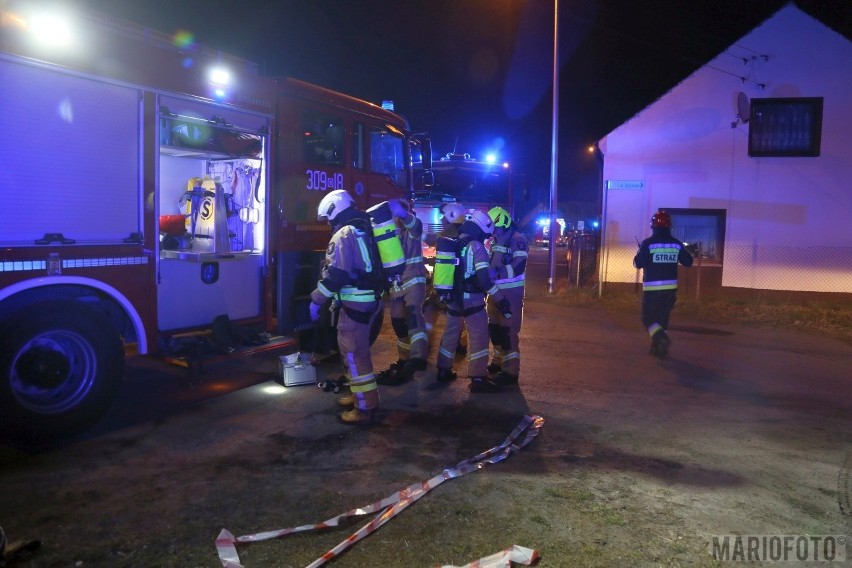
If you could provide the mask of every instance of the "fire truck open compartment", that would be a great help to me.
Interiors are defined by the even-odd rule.
[[[159,133],[157,213],[160,221],[159,234],[158,318],[160,330],[165,331],[209,324],[222,313],[235,320],[261,317],[262,277],[265,268],[265,248],[267,216],[265,163],[264,156],[269,125],[266,117],[197,101],[161,95],[158,100],[159,116]],[[174,230],[174,218],[181,215],[185,218],[183,234]],[[169,227],[162,226],[163,220],[169,220]]]

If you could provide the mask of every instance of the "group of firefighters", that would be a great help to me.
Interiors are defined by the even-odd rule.
[[[495,393],[518,382],[521,364],[519,338],[522,321],[528,248],[526,239],[504,207],[494,207],[486,213],[478,210],[467,211],[461,203],[451,202],[442,205],[442,237],[452,239],[454,248],[452,288],[439,296],[435,286],[427,298],[427,271],[422,252],[423,225],[406,201],[393,199],[384,204],[393,220],[392,235],[400,240],[399,267],[390,286],[377,266],[382,262],[377,253],[371,214],[357,208],[351,195],[343,189],[329,192],[318,205],[318,219],[327,221],[333,230],[317,285],[311,294],[310,315],[313,322],[319,321],[321,311],[331,300],[339,311],[337,322],[337,345],[344,366],[349,391],[336,400],[344,409],[337,418],[347,425],[374,424],[379,401],[378,385],[397,386],[410,381],[417,372],[427,370],[430,347],[429,325],[423,312],[438,309],[447,315],[436,362],[436,384],[445,386],[458,378],[452,367],[464,332],[467,336],[466,356],[470,391],[474,393]],[[667,334],[669,315],[676,301],[677,265],[691,266],[692,258],[684,244],[671,235],[671,215],[659,210],[651,219],[652,236],[640,243],[633,264],[643,271],[642,321],[651,339],[650,354],[665,359],[671,341]],[[384,294],[389,292],[391,324],[396,338],[398,360],[385,370],[375,373],[370,352],[384,318]],[[381,273],[382,282],[377,282],[375,275]]]
[[[508,212],[502,207],[494,207],[487,214],[479,210],[466,211],[461,203],[451,202],[442,207],[442,236],[455,239],[458,247],[455,290],[438,298],[427,298],[427,271],[422,252],[423,225],[406,201],[393,199],[386,203],[394,219],[404,258],[404,267],[389,286],[391,324],[396,338],[398,360],[380,374],[374,371],[371,355],[371,346],[384,316],[384,294],[371,276],[377,263],[370,214],[357,208],[351,195],[345,189],[327,193],[318,206],[318,219],[329,222],[333,232],[317,284],[311,295],[310,314],[313,321],[319,321],[321,312],[331,300],[339,311],[337,322],[337,346],[346,374],[349,391],[336,400],[344,410],[337,416],[340,422],[351,425],[374,424],[379,401],[378,385],[394,386],[403,384],[427,368],[431,342],[423,309],[438,305],[447,316],[436,363],[438,385],[446,385],[457,378],[453,365],[463,329],[466,333],[469,388],[473,393],[496,393],[506,386],[517,384],[520,370],[519,333],[522,321],[526,262],[528,257],[527,242]]]

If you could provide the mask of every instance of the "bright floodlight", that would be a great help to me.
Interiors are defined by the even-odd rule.
[[[486,162],[491,164],[496,163],[496,159],[497,159],[496,155],[494,153],[490,153],[486,155],[485,160]]]
[[[222,87],[227,86],[230,82],[230,73],[226,69],[220,68],[213,68],[210,72],[210,81],[213,85]]]
[[[29,28],[34,37],[40,42],[47,45],[58,46],[66,46],[70,44],[72,38],[71,29],[68,23],[61,15],[55,14],[38,14],[31,19]]]

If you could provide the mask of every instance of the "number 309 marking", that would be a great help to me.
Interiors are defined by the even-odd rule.
[[[306,189],[320,191],[344,189],[344,177],[342,173],[336,173],[330,174],[324,171],[318,170],[312,170],[308,169],[306,173],[308,177]]]

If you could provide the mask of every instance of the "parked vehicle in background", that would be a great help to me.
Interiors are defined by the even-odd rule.
[[[170,355],[178,339],[209,336],[218,321],[259,330],[260,342],[242,352],[251,353],[294,343],[295,338],[279,336],[308,326],[307,297],[330,235],[328,226],[316,221],[316,206],[328,190],[347,189],[362,207],[411,193],[410,139],[406,120],[373,104],[296,80],[261,77],[254,63],[78,8],[63,21],[60,9],[50,12],[55,28],[41,29],[33,2],[5,2],[0,10],[0,156],[15,168],[0,178],[0,194],[8,197],[0,213],[0,417],[5,432],[13,431],[23,439],[44,439],[80,431],[97,420],[110,405],[122,379],[125,353]]]

